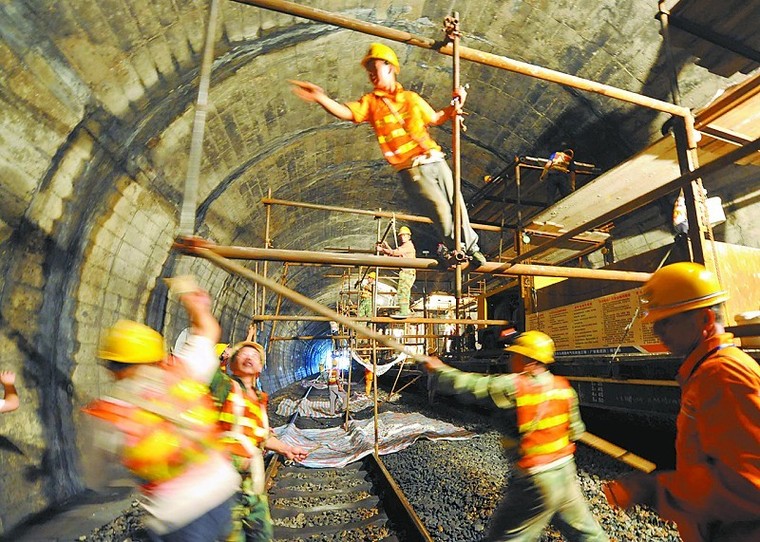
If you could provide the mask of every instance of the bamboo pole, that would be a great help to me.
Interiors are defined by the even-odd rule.
[[[579,441],[608,455],[643,472],[650,473],[656,469],[656,464],[649,461],[629,451],[590,433],[586,432],[580,437]]]
[[[404,353],[413,360],[419,363],[427,363],[431,358],[409,349],[389,336],[378,333],[353,319],[340,314],[333,310],[299,293],[253,271],[233,261],[227,259],[206,248],[194,247],[187,251],[196,256],[209,260],[222,269],[253,281],[288,299],[321,316],[328,321],[333,320],[367,338],[378,342],[400,353]]]
[[[351,319],[360,322],[382,323],[397,324],[401,323],[418,324],[429,323],[434,324],[457,323],[470,323],[476,325],[508,325],[512,322],[508,320],[478,320],[462,319],[432,318],[412,317],[402,320],[390,317],[361,318],[357,317]],[[330,321],[324,317],[316,315],[256,315],[253,320],[260,321]]]
[[[696,147],[698,136],[694,128],[694,119],[689,109],[612,86],[501,56],[465,47],[460,47],[460,58],[481,64],[555,83],[619,100],[684,118],[689,136],[690,147]],[[410,33],[367,22],[282,0],[233,0],[239,3],[255,6],[328,24],[435,51],[445,55],[453,55],[452,43],[443,45],[432,39],[414,35]]]
[[[417,215],[390,212],[381,210],[375,211],[337,206],[310,203],[266,197],[260,200],[262,204],[269,205],[279,205],[335,212],[339,212],[369,216],[376,218],[388,218],[411,222],[431,224],[434,222],[429,218]],[[471,223],[472,228],[486,231],[499,232],[500,228],[497,226],[485,224]]]
[[[199,238],[180,238],[175,243],[175,248],[181,251],[193,251],[198,248],[202,247],[224,258],[235,259],[280,261],[292,263],[310,263],[334,265],[369,266],[396,269],[404,268],[441,271],[437,260],[429,258],[403,258],[388,256],[361,255],[312,251],[303,251],[215,245]],[[651,273],[629,271],[598,269],[576,268],[531,264],[515,264],[495,262],[488,262],[478,269],[478,273],[509,276],[526,275],[571,278],[581,278],[645,283],[650,277]]]
[[[202,61],[200,69],[200,79],[192,131],[187,170],[181,207],[179,229],[180,235],[192,235],[195,231],[195,225],[197,209],[198,189],[203,143],[208,105],[208,93],[214,53],[214,43],[218,12],[218,0],[211,0],[207,25]]]

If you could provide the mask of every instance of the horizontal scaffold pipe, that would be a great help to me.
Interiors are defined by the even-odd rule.
[[[694,128],[694,119],[689,108],[677,105],[622,89],[516,60],[466,47],[458,46],[459,58],[490,66],[602,95],[684,118],[689,136],[689,148],[695,147],[697,140]],[[234,0],[239,3],[255,6],[384,38],[423,48],[434,50],[442,54],[453,56],[453,46],[450,42],[443,45],[438,41],[395,29],[283,0]]]
[[[399,324],[403,323],[414,324],[462,324],[503,326],[512,324],[509,320],[467,319],[426,318],[422,317],[409,317],[402,319],[390,317],[363,317],[359,318],[351,317],[351,320],[358,322],[379,323],[395,323]],[[330,319],[323,316],[311,315],[255,315],[251,318],[255,321],[330,321]]]
[[[378,218],[394,218],[401,221],[431,224],[434,222],[429,218],[423,216],[383,211],[373,211],[364,209],[348,208],[344,207],[309,203],[265,197],[260,202],[266,205],[279,205],[329,211],[363,215]],[[502,228],[493,225],[474,223],[470,224],[475,229],[486,231],[500,232]]]
[[[441,272],[438,260],[430,258],[404,258],[358,254],[336,253],[248,247],[215,245],[199,238],[179,238],[174,247],[183,252],[188,247],[199,247],[206,248],[223,257],[233,259],[278,261],[292,263],[312,263],[328,265],[342,265],[365,266],[393,269],[411,269],[437,271]],[[513,264],[501,262],[488,262],[478,268],[476,272],[494,275],[517,276],[521,275],[604,280],[644,283],[651,277],[651,273],[629,271],[564,267],[532,264]]]

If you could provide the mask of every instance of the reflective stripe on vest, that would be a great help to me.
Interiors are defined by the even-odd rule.
[[[253,449],[261,447],[270,434],[266,412],[266,404],[256,395],[255,399],[247,395],[238,382],[233,381],[231,390],[226,399],[219,414],[219,426],[223,433],[221,441],[227,450],[236,455],[243,457],[253,457]]]
[[[216,421],[218,415],[207,387],[199,382],[185,377],[184,370],[178,366],[141,367],[135,377],[120,382],[113,390],[113,399],[105,398],[96,400],[83,409],[86,413],[111,423],[124,434],[124,446],[122,450],[122,464],[143,481],[146,488],[175,478],[194,465],[203,463],[220,448],[218,427]]]
[[[574,452],[576,446],[569,440],[570,410],[570,401],[575,394],[565,378],[553,376],[550,384],[542,386],[526,375],[516,380],[517,388],[516,408],[518,428],[521,436],[519,466],[525,470],[553,462]]]

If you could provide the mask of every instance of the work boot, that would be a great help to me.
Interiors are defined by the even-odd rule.
[[[471,265],[472,265],[471,269],[477,269],[486,264],[487,261],[484,255],[479,251],[474,251],[470,256],[472,261]]]

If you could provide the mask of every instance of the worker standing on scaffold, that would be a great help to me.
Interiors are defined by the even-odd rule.
[[[412,269],[402,269],[399,273],[399,278],[397,290],[397,299],[399,307],[398,317],[404,317],[409,316],[410,310],[411,290],[416,279],[416,270]],[[402,226],[398,232],[398,236],[400,243],[396,249],[392,249],[386,242],[379,243],[377,247],[381,254],[397,257],[410,258],[416,258],[416,250],[411,238],[411,231],[407,226]]]
[[[454,247],[454,185],[452,173],[439,146],[428,133],[427,126],[437,126],[454,117],[463,105],[467,94],[463,86],[456,90],[453,103],[437,112],[415,92],[404,89],[395,79],[401,67],[395,52],[389,47],[380,43],[372,43],[361,64],[367,71],[374,90],[355,101],[342,104],[329,97],[321,87],[305,81],[292,81],[294,94],[305,101],[317,103],[334,116],[340,119],[357,123],[369,122],[374,128],[383,156],[396,170],[413,205],[419,206],[419,211],[432,220],[442,241],[438,249],[438,256],[447,261],[451,252],[463,247]],[[471,258],[474,269],[487,262],[478,245],[478,237],[471,226],[461,192],[455,196],[461,210],[464,251]]]

